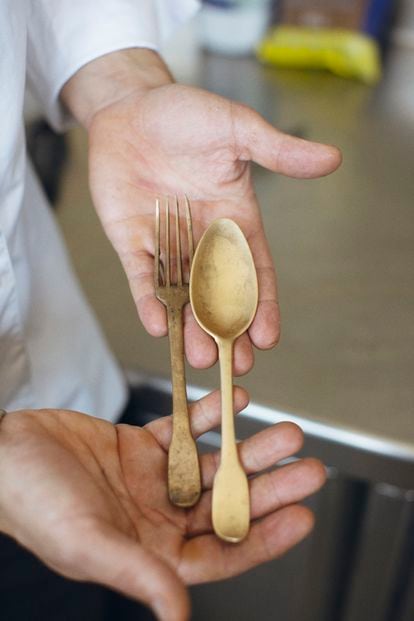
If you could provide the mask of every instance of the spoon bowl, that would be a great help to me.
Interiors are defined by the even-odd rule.
[[[257,306],[257,277],[249,246],[240,228],[233,220],[223,218],[213,222],[205,232],[198,245],[194,260],[190,282],[190,294],[193,313],[203,329],[216,339],[235,339],[247,329],[253,320]]]

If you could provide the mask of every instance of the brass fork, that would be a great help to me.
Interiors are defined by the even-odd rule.
[[[191,507],[198,501],[201,491],[200,469],[196,444],[192,436],[188,410],[185,376],[183,331],[183,308],[189,301],[189,285],[184,276],[180,230],[180,211],[178,198],[175,197],[176,279],[172,283],[172,253],[170,247],[170,218],[169,199],[165,199],[165,250],[164,265],[162,270],[160,251],[160,200],[156,201],[154,280],[156,297],[166,306],[167,311],[172,377],[173,412],[172,417],[172,437],[168,457],[168,487],[170,500],[175,505],[182,507]],[[189,264],[190,269],[193,256],[193,240],[191,216],[188,200],[185,196],[185,207]]]

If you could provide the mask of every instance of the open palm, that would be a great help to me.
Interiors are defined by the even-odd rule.
[[[316,460],[302,460],[253,478],[250,482],[252,526],[248,537],[238,545],[221,542],[211,531],[211,488],[218,461],[217,454],[208,454],[201,457],[203,493],[199,504],[190,510],[179,509],[169,503],[166,485],[167,452],[171,431],[170,417],[161,419],[142,428],[112,424],[79,413],[60,410],[18,411],[5,417],[1,431],[0,506],[5,509],[0,516],[0,527],[37,555],[53,569],[73,579],[99,582],[147,603],[164,621],[183,620],[188,618],[188,599],[184,585],[225,578],[280,555],[304,537],[312,528],[312,515],[307,509],[294,504],[319,488],[325,479],[323,466]],[[240,457],[246,471],[254,475],[300,449],[303,435],[295,425],[284,423],[265,430],[240,444]],[[195,438],[218,424],[219,416],[219,396],[217,391],[192,406],[192,427]],[[238,411],[246,405],[246,393],[236,388],[235,401]]]
[[[211,221],[219,217],[233,218],[241,227],[253,253],[259,281],[259,304],[257,314],[248,334],[242,335],[235,346],[235,373],[239,374],[249,370],[253,362],[252,344],[260,348],[269,348],[277,342],[279,331],[279,319],[274,268],[264,232],[259,208],[251,180],[250,167],[251,159],[270,170],[297,177],[316,177],[333,171],[340,164],[340,155],[336,148],[309,142],[283,134],[270,125],[252,109],[202,90],[175,84],[169,84],[138,95],[132,94],[98,112],[90,127],[90,184],[95,205],[104,227],[124,266],[141,320],[149,333],[158,336],[167,334],[167,326],[164,306],[155,298],[152,278],[154,249],[154,204],[157,197],[187,195],[191,202],[196,242]],[[202,332],[188,311],[185,322],[186,355],[190,363],[197,367],[209,367],[216,359],[216,348],[212,340]]]

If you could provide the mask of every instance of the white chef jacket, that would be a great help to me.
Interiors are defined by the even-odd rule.
[[[49,120],[56,129],[63,129],[69,121],[57,99],[62,86],[82,65],[106,53],[129,47],[145,47],[156,49],[174,25],[188,17],[197,7],[195,0],[3,0],[0,5],[0,407],[9,410],[24,408],[54,407],[75,409],[113,420],[120,414],[126,398],[126,388],[122,374],[108,349],[102,334],[76,280],[54,218],[26,156],[23,120],[23,104],[26,70],[32,88],[39,99]]]

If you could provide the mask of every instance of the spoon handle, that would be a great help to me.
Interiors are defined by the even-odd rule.
[[[182,308],[167,308],[169,334],[172,378],[173,411],[172,416],[172,437],[168,455],[168,489],[171,502],[176,506],[185,507],[193,506],[199,499],[201,492],[201,479],[197,448],[191,432],[186,390],[183,341]]]
[[[243,539],[247,534],[249,529],[250,515],[249,487],[247,477],[240,463],[236,445],[234,419],[232,373],[232,363],[233,341],[228,339],[220,339],[218,342],[220,361],[221,391],[222,423],[221,429],[222,433],[221,460],[219,468],[214,479],[212,505],[212,517],[214,530],[219,537],[229,542],[237,542]]]

